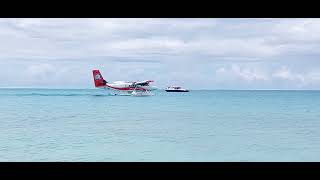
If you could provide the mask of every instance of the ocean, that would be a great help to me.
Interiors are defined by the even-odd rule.
[[[209,161],[219,162],[292,161],[320,161],[320,91],[232,90],[193,90],[188,93],[168,93],[164,91],[157,91],[154,96],[147,97],[113,96],[106,94],[103,90],[95,89],[0,89],[0,161],[28,161],[35,162],[60,161],[64,162],[75,161],[95,162],[100,161],[107,162],[112,161],[149,161],[153,162],[164,161],[168,162],[175,161],[183,162],[190,161],[196,162]]]

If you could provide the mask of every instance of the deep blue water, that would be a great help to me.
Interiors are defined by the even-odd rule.
[[[169,93],[162,91],[156,92],[155,96],[147,97],[113,96],[107,95],[101,90],[92,89],[88,90],[26,89],[0,89],[0,161],[320,161],[320,91],[203,91],[192,91],[188,93]]]

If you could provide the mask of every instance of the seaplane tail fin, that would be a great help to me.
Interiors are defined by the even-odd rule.
[[[104,80],[99,70],[93,70],[92,73],[93,71],[94,84],[95,82],[95,87],[101,87],[105,86],[107,82]]]

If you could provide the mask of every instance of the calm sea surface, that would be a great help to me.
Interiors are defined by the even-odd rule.
[[[320,161],[320,91],[192,91],[188,93],[169,93],[162,91],[156,92],[154,97],[111,96],[100,90],[15,89],[0,89],[0,161]]]

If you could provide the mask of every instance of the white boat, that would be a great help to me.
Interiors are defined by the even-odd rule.
[[[170,86],[166,88],[165,91],[170,92],[189,92],[189,90],[181,88],[182,87],[176,86]]]

